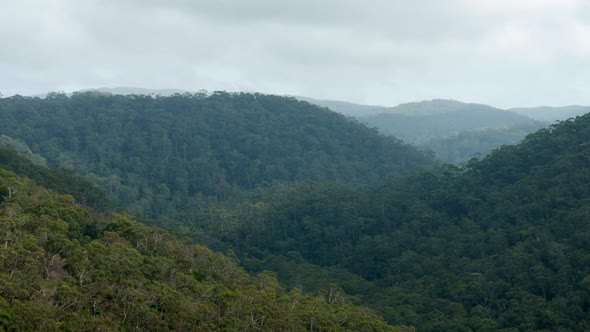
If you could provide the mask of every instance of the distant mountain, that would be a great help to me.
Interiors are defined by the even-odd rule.
[[[360,121],[377,128],[382,132],[393,135],[405,141],[417,144],[423,143],[429,140],[456,135],[465,130],[476,130],[506,128],[518,125],[531,125],[537,122],[525,116],[486,105],[467,103],[449,100],[432,100],[404,104],[388,109],[387,113],[358,117]]]
[[[371,127],[377,128],[380,132],[391,135],[410,143],[418,145],[424,149],[433,151],[439,159],[446,162],[457,163],[468,160],[475,156],[484,156],[493,149],[506,144],[516,144],[530,133],[548,124],[511,110],[504,110],[483,104],[465,103],[453,100],[436,99],[428,101],[406,103],[393,107],[363,105],[346,102],[329,100],[321,100],[305,97],[296,98],[306,101],[358,119]]]
[[[389,108],[387,113],[391,113],[412,116],[428,116],[432,115],[462,112],[476,112],[479,114],[491,114],[504,111],[500,109],[488,105],[473,103],[464,103],[456,100],[438,99],[431,100],[428,100],[417,102],[404,103],[394,107]]]
[[[559,120],[566,120],[566,119],[582,115],[590,112],[590,106],[585,106],[571,105],[573,106],[555,107],[550,107],[546,106],[527,108],[512,108],[507,110],[521,114],[540,121],[548,122],[552,123]]]
[[[348,116],[357,117],[388,112],[390,108],[382,106],[365,105],[352,103],[348,102],[331,100],[323,100],[311,98],[309,97],[295,96],[296,99],[320,106],[329,108],[331,110]]]

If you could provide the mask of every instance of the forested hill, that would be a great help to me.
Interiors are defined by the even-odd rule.
[[[213,252],[203,246],[184,243],[162,230],[143,226],[128,215],[93,211],[76,204],[71,195],[60,195],[38,186],[32,181],[0,168],[0,289],[0,331],[312,331],[410,331],[414,329],[390,327],[370,310],[353,306],[339,288],[333,287],[312,295],[304,295],[299,290],[285,291],[271,274],[265,273],[250,275],[236,265],[235,255],[224,256]]]
[[[255,94],[218,92],[208,95],[201,93],[156,97],[139,95],[123,96],[88,91],[68,96],[53,93],[43,99],[14,96],[0,100],[0,133],[27,144],[33,152],[45,157],[50,166],[68,168],[98,184],[116,203],[149,217],[169,216],[199,197],[213,196],[223,199],[235,192],[275,180],[339,180],[351,183],[371,182],[389,174],[405,174],[429,165],[433,160],[394,138],[384,136],[342,115],[292,98]]]
[[[217,235],[242,255],[244,264],[251,269],[273,269],[285,282],[311,289],[325,283],[339,283],[360,302],[371,306],[389,320],[415,326],[422,331],[590,331],[590,120],[590,115],[571,119],[529,135],[520,145],[503,147],[480,161],[473,161],[463,167],[450,166],[402,179],[395,179],[361,190],[354,190],[344,185],[321,183],[278,187],[272,192],[261,193],[231,212],[235,221]]]
[[[478,130],[494,128],[506,128],[518,125],[531,125],[537,123],[531,118],[512,112],[481,104],[465,103],[452,100],[432,100],[402,104],[395,107],[389,108],[387,112],[362,117],[358,117],[359,120],[377,128],[385,133],[390,134],[412,143],[423,143],[432,139],[451,136],[466,130]]]

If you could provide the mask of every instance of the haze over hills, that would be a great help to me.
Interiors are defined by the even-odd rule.
[[[428,101],[406,103],[393,107],[363,105],[338,101],[316,99],[303,97],[298,98],[356,118],[370,126],[427,150],[433,151],[440,160],[453,163],[464,162],[474,157],[484,156],[494,149],[503,145],[516,144],[529,134],[556,121],[561,121],[590,112],[590,107],[586,106],[511,108],[505,110],[481,104],[463,103],[458,101],[437,99]]]
[[[562,121],[572,117],[580,116],[590,112],[590,106],[585,106],[571,105],[573,106],[555,107],[550,107],[546,106],[526,108],[512,108],[507,110],[518,113],[543,122],[553,123],[556,121]]]
[[[301,98],[311,102],[354,117],[371,127],[375,127],[380,131],[416,145],[423,149],[433,151],[439,159],[446,162],[457,163],[466,161],[474,157],[484,156],[494,149],[507,144],[516,144],[528,134],[548,124],[534,120],[518,113],[480,104],[464,103],[458,101],[437,99],[428,101],[406,103],[393,107],[368,106],[349,103]]]
[[[374,114],[385,113],[391,109],[388,107],[383,106],[365,105],[342,101],[330,100],[317,99],[308,97],[300,96],[293,96],[300,100],[308,102],[319,106],[326,107],[334,111],[348,116],[357,117],[365,116]]]
[[[496,128],[505,128],[517,125],[531,124],[536,121],[519,114],[480,104],[470,104],[449,100],[433,100],[403,104],[388,109],[387,113],[358,117],[360,121],[365,122],[372,127],[376,127],[384,133],[393,135],[407,142],[418,144],[423,143],[431,139],[451,136],[465,130],[476,130]]]
[[[472,108],[483,109],[488,108],[492,113],[501,109],[481,104],[467,103],[463,103],[454,100],[436,99],[430,101],[412,102],[401,104],[397,106],[388,106],[368,105],[335,100],[320,99],[302,96],[292,96],[300,100],[305,101],[319,106],[326,107],[336,112],[353,117],[361,117],[371,116],[383,113],[396,113],[408,115],[425,115],[437,113],[448,113],[461,109]],[[503,109],[505,111],[517,113],[535,120],[546,123],[552,123],[559,120],[563,120],[590,112],[590,107],[586,106],[572,105],[573,106],[553,107],[546,106],[532,107],[522,107]],[[84,89],[77,92],[100,92],[109,93],[115,95],[139,95],[170,96],[174,94],[195,93],[194,91],[179,89],[154,89],[134,87],[100,87],[102,88]]]

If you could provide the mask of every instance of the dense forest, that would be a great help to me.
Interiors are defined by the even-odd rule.
[[[227,256],[212,252],[208,248],[178,240],[163,230],[144,226],[127,214],[94,211],[77,204],[74,196],[61,194],[40,187],[33,181],[0,168],[0,327],[1,331],[77,331],[90,330],[113,331],[117,330],[236,331],[411,331],[411,328],[389,326],[370,310],[353,306],[342,290],[334,286],[308,296],[297,290],[285,291],[271,273],[250,275],[237,266],[236,256],[230,251]],[[36,176],[43,172],[18,159],[17,164],[28,166],[19,173]],[[52,184],[58,172],[46,170]],[[60,189],[78,194],[79,187]],[[72,176],[66,173],[61,180],[70,181]],[[4,164],[12,156],[3,155]]]
[[[235,223],[227,223],[220,237],[243,255],[244,265],[252,269],[277,269],[280,279],[310,291],[324,280],[337,281],[360,302],[372,306],[388,320],[415,326],[421,331],[538,331],[542,330],[583,331],[590,329],[590,229],[588,203],[590,197],[590,114],[575,120],[566,121],[528,136],[521,145],[503,147],[482,160],[474,160],[463,167],[443,166],[437,170],[405,178],[396,178],[359,190],[343,185],[320,183],[277,187],[273,192],[260,194],[233,211]]]
[[[171,329],[256,329],[262,321],[267,329],[349,330],[381,330],[387,327],[377,315],[353,305],[368,306],[393,326],[410,326],[420,331],[590,331],[590,115],[564,121],[527,136],[522,143],[493,150],[488,157],[472,160],[460,166],[435,164],[431,157],[394,138],[383,135],[341,115],[292,98],[222,93],[174,95],[170,97],[114,96],[97,93],[66,95],[50,94],[46,99],[18,97],[0,99],[1,132],[21,153],[0,150],[0,165],[68,196],[57,195],[3,170],[0,191],[5,200],[0,215],[5,220],[19,216],[24,223],[3,223],[23,249],[13,254],[4,247],[3,257],[31,257],[38,267],[33,289],[12,301],[1,292],[4,323],[29,324],[29,307],[54,306],[38,320],[30,319],[30,324],[66,324],[70,313],[79,311],[88,323],[99,328],[133,327],[143,315],[154,326]],[[79,281],[79,270],[68,264],[74,258],[71,247],[97,255],[96,261],[85,255],[89,283]],[[139,268],[128,271],[138,283],[126,284],[116,272],[100,272],[103,267],[122,268],[111,256],[130,261]],[[181,242],[164,231],[141,224],[132,216],[112,210],[118,205],[173,231],[184,238]],[[54,305],[62,283],[77,292],[65,306]],[[28,160],[45,160],[49,166],[66,168],[70,171],[48,170]],[[294,303],[311,305],[306,309],[288,311]],[[273,285],[271,296],[261,290],[266,281]],[[48,278],[54,266],[64,279]],[[7,284],[11,273],[7,266],[0,271]],[[316,308],[318,316],[309,316],[308,308]],[[117,290],[132,292],[120,299]],[[96,207],[94,212],[73,202]],[[106,191],[104,196],[87,180]],[[48,241],[54,232],[60,240]],[[89,299],[71,304],[73,298]]]
[[[225,201],[240,192],[271,181],[336,180],[358,183],[373,182],[388,174],[407,174],[412,170],[429,166],[433,159],[401,141],[383,135],[341,115],[295,99],[255,94],[217,92],[210,95],[203,93],[157,97],[138,95],[126,96],[87,92],[68,97],[62,94],[49,94],[45,99],[16,96],[0,99],[0,110],[3,120],[0,124],[0,133],[25,144],[36,154],[43,156],[50,166],[69,169],[99,185],[115,203],[145,217],[174,219],[189,218],[187,213],[177,217],[178,211],[186,211],[208,196]]]

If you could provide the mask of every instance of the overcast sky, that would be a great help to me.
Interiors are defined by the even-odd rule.
[[[391,106],[406,102],[437,98],[445,98],[490,104],[499,107],[582,104],[590,106],[590,0],[288,0],[0,0],[0,92],[4,95],[41,93],[51,91],[70,91],[87,88],[127,86],[162,89],[253,91],[277,94],[287,94]]]

